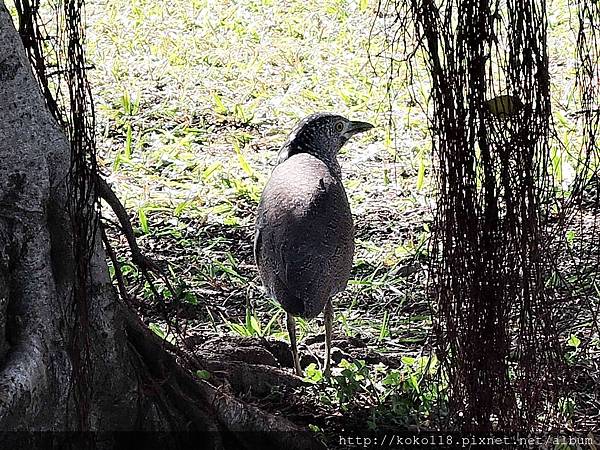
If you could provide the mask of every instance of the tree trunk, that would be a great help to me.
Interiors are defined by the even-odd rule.
[[[111,283],[100,237],[96,239],[88,286],[89,354],[85,401],[75,404],[72,393],[78,382],[71,343],[74,326],[80,318],[73,305],[74,267],[72,230],[67,208],[67,186],[70,163],[70,145],[46,107],[17,32],[5,5],[0,0],[0,430],[159,430],[214,431],[202,439],[203,448],[226,448],[233,438],[222,439],[223,431],[276,430],[296,434],[301,432],[286,419],[278,419],[219,392],[211,385],[193,378],[164,347],[165,343],[148,330],[117,296]],[[270,436],[271,442],[284,439],[287,447],[301,448],[315,445],[311,438],[278,435]]]
[[[68,339],[75,320],[71,306],[74,268],[71,228],[67,211],[66,183],[70,160],[70,145],[46,108],[19,38],[6,8],[0,4],[0,313],[0,429],[34,428],[51,430],[77,428],[78,422],[69,392],[72,388],[72,365]],[[139,420],[140,380],[136,375],[137,365],[127,334],[127,315],[114,293],[109,277],[104,252],[97,238],[95,252],[91,262],[92,271],[89,298],[91,357],[93,365],[89,415],[91,428],[130,428]],[[148,407],[149,413],[158,425],[162,420]]]

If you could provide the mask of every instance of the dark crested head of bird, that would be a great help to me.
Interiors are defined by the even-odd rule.
[[[299,122],[293,131],[289,135],[288,139],[279,152],[278,163],[282,163],[290,157],[299,153],[308,153],[326,161],[334,159],[337,154],[344,144],[354,135],[369,130],[374,127],[370,123],[358,121],[352,121],[342,116],[330,113],[316,113],[308,116]]]

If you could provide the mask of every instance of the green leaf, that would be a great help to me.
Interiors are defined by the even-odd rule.
[[[388,326],[389,318],[388,311],[386,310],[383,315],[382,324],[380,328],[379,341],[381,341],[385,338],[389,336],[389,330]]]
[[[119,169],[123,158],[121,153],[118,153],[115,158],[114,162],[113,163],[113,171],[118,171]]]
[[[125,155],[127,159],[130,159],[131,155],[132,143],[132,127],[130,123],[127,123],[126,128],[126,132],[125,151]]]
[[[420,191],[423,187],[424,183],[426,166],[425,164],[425,160],[422,153],[420,153],[419,159],[419,163],[418,174],[416,184],[416,189]]]
[[[401,361],[407,366],[412,367],[415,361],[415,358],[406,356],[402,356]]]
[[[209,371],[205,370],[197,370],[196,373],[196,375],[199,379],[206,380],[210,379],[211,375]]]
[[[230,217],[225,217],[223,220],[223,224],[229,226],[235,226],[239,225],[239,220],[234,216],[228,216]]]
[[[391,182],[389,175],[389,169],[384,168],[383,173],[383,179],[384,185],[389,185]]]
[[[561,399],[560,397],[558,404],[559,404],[559,408],[562,413],[568,415],[572,415],[575,409],[575,400],[569,397],[562,397]]]
[[[234,140],[233,147],[235,152],[238,158],[240,165],[243,170],[249,177],[254,178],[255,178],[254,172],[247,161],[242,152],[238,142]]]
[[[212,208],[212,212],[216,215],[219,215],[230,212],[233,208],[231,204],[227,203],[220,203]]]
[[[149,232],[149,227],[147,217],[145,212],[143,208],[138,209],[138,215],[141,229],[144,234],[148,234]]]
[[[382,381],[382,384],[386,386],[395,386],[399,385],[402,381],[403,378],[400,372],[396,370],[391,370]]]
[[[575,335],[573,333],[569,338],[566,344],[577,349],[581,343],[580,339]]]
[[[248,335],[252,336],[257,335],[261,336],[261,328],[260,324],[255,315],[251,313],[248,308],[246,311],[245,323]]]
[[[250,320],[251,325],[254,331],[260,336],[262,336],[262,333],[261,326],[255,315],[251,315]]]
[[[408,382],[411,387],[418,393],[420,392],[419,383],[415,375],[411,375],[408,379]]]
[[[121,98],[124,114],[129,115],[131,115],[132,110],[129,92],[125,91],[122,96]]]
[[[557,111],[553,111],[556,117],[561,125],[567,128],[569,128],[571,125],[567,119],[560,111],[556,110]]]
[[[234,323],[227,321],[227,325],[233,333],[237,334],[241,336],[249,336],[247,329],[242,325]]]
[[[158,324],[154,323],[150,323],[148,327],[152,331],[158,336],[162,339],[164,339],[165,338],[165,334]]]
[[[249,121],[244,109],[242,105],[240,104],[235,104],[233,113],[236,118],[239,122],[243,123],[247,123]]]
[[[216,171],[222,169],[223,165],[219,162],[214,162],[207,167],[205,169],[202,173],[202,178],[206,180],[206,179]]]
[[[175,208],[173,214],[174,216],[179,217],[184,210],[190,205],[190,202],[186,201],[182,201],[184,202],[180,202]]]
[[[198,300],[195,294],[190,292],[186,292],[184,297],[184,301],[191,304],[196,305],[198,304]]]
[[[273,325],[277,320],[282,313],[282,310],[278,310],[271,318],[268,322],[264,328],[263,333],[263,335],[270,335],[271,333],[271,329]]]
[[[305,380],[306,380],[313,383],[317,383],[322,380],[323,376],[322,371],[318,369],[315,363],[311,363],[306,367],[305,372]]]
[[[574,230],[568,230],[566,233],[566,239],[569,244],[572,244],[576,234]]]
[[[213,92],[213,100],[215,104],[215,112],[218,114],[224,115],[228,113],[228,109],[223,102],[219,94],[215,92],[214,94]]]

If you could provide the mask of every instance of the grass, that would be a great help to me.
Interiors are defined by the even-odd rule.
[[[412,104],[411,94],[418,99],[426,98],[422,73],[409,86],[399,77],[390,84],[385,74],[386,62],[380,58],[368,59],[368,49],[374,56],[385,49],[379,21],[370,37],[370,27],[376,6],[374,1],[296,1],[243,0],[232,2],[174,0],[167,5],[147,0],[89,1],[88,6],[88,53],[96,68],[90,73],[99,111],[101,163],[127,208],[133,213],[141,246],[169,265],[194,312],[188,317],[197,333],[288,338],[282,309],[264,296],[253,262],[252,243],[254,212],[261,191],[273,167],[275,153],[297,120],[314,111],[332,111],[377,124],[377,129],[349,143],[339,156],[357,228],[357,250],[349,288],[335,300],[335,332],[361,340],[380,353],[403,357],[397,368],[382,368],[352,360],[337,368],[337,377],[329,381],[320,402],[347,411],[354,398],[371,408],[370,426],[376,428],[382,422],[394,423],[393,416],[413,415],[426,424],[431,406],[430,389],[443,390],[439,381],[421,392],[415,371],[424,371],[419,362],[431,327],[430,311],[425,298],[424,279],[419,261],[427,256],[430,216],[430,145],[424,113]],[[568,15],[564,1],[556,1],[551,9],[551,74],[556,131],[566,145],[552,144],[552,174],[566,181],[575,163],[577,139],[572,115],[574,68],[568,43]],[[300,342],[322,332],[322,318],[298,323]],[[307,370],[307,376],[322,383],[317,365]],[[389,89],[396,93],[391,110],[386,97]],[[133,282],[139,274],[131,268],[126,276]],[[155,332],[165,332],[152,321]]]
[[[401,356],[396,368],[346,360],[335,369],[333,379],[325,382],[316,364],[305,375],[323,389],[322,404],[348,411],[354,401],[371,407],[370,428],[406,416],[417,417],[422,425],[428,420],[433,390],[443,391],[444,382],[433,383],[422,354],[431,325],[420,261],[427,256],[430,217],[430,145],[424,112],[412,104],[411,93],[418,99],[426,98],[422,72],[410,86],[400,77],[390,82],[385,74],[386,60],[367,57],[384,51],[381,22],[377,22],[372,37],[369,30],[377,7],[374,0],[347,1],[245,0],[230,2],[176,0],[166,3],[153,0],[88,0],[88,56],[95,69],[89,71],[98,113],[100,162],[103,171],[131,213],[142,249],[166,263],[191,312],[187,319],[196,333],[287,338],[283,310],[263,295],[251,252],[254,212],[261,191],[273,167],[276,152],[297,120],[313,111],[331,111],[377,124],[377,128],[347,145],[339,157],[357,228],[357,250],[349,288],[335,300],[335,332],[360,339],[381,354]],[[554,1],[549,9],[551,77],[556,130],[564,145],[552,142],[552,173],[566,182],[575,165],[578,138],[572,113],[574,72],[566,2]],[[149,303],[153,296],[134,267],[124,265],[125,278]],[[322,318],[298,323],[301,342],[322,332]],[[570,364],[577,364],[582,353],[576,334],[565,339]],[[149,316],[147,320],[155,334],[172,337],[158,318]],[[126,244],[115,232],[111,239],[124,255]],[[386,96],[390,89],[396,94],[390,109]]]
[[[375,76],[367,55],[370,22],[375,5],[368,2],[274,2],[250,0],[232,3],[177,0],[165,8],[149,1],[132,1],[90,2],[88,8],[88,53],[96,68],[91,73],[101,132],[99,138],[101,162],[128,209],[133,212],[141,244],[166,260],[197,301],[209,310],[207,317],[224,317],[218,327],[220,331],[255,332],[247,329],[246,306],[250,301],[258,323],[267,324],[276,315],[260,290],[251,252],[254,209],[272,167],[275,152],[297,120],[313,111],[328,110],[375,123],[379,128],[347,146],[341,156],[345,180],[357,224],[359,236],[355,274],[347,293],[338,302],[338,322],[345,333],[379,336],[383,317],[364,314],[376,304],[387,304],[386,336],[398,336],[406,325],[398,316],[398,303],[409,312],[407,284],[420,284],[414,277],[410,282],[397,274],[413,260],[416,246],[424,237],[416,211],[425,211],[426,128],[414,125],[423,119],[411,114],[412,127],[399,130],[406,145],[395,146],[399,138],[387,136],[386,79]],[[393,113],[396,124],[406,120],[409,110],[400,108]],[[310,324],[305,327],[309,334],[321,328]],[[384,73],[384,61],[376,61],[378,72]],[[277,317],[278,330],[285,329],[281,318]],[[204,300],[207,291],[212,293],[212,299]],[[371,48],[380,44],[374,38]]]
[[[331,111],[376,124],[377,129],[347,144],[340,157],[346,186],[357,225],[357,251],[353,277],[346,292],[335,300],[335,333],[362,339],[383,352],[416,357],[431,325],[422,289],[423,273],[415,269],[427,233],[422,224],[428,212],[427,132],[423,116],[409,110],[410,94],[403,89],[391,117],[387,107],[388,78],[375,76],[371,63],[384,75],[384,60],[368,61],[369,29],[375,6],[373,2],[309,1],[172,2],[167,6],[140,0],[88,3],[88,53],[96,68],[90,73],[97,104],[101,165],[134,219],[139,242],[146,251],[168,263],[193,312],[187,319],[196,333],[207,335],[270,336],[287,340],[284,311],[262,293],[252,254],[254,210],[274,163],[275,154],[292,127],[301,117],[316,111]],[[297,320],[300,343],[323,332],[322,318],[311,321]],[[344,373],[372,371],[382,391],[383,372],[351,361]],[[343,391],[343,374],[339,380],[327,388],[331,399]],[[158,317],[147,318],[156,333],[165,333]],[[397,124],[397,135],[391,135],[387,125],[391,119]],[[137,273],[132,269],[125,275],[134,285]],[[361,388],[361,398],[378,393]],[[387,403],[381,399],[370,406],[380,408]],[[330,408],[337,408],[346,402],[329,402]],[[370,49],[383,44],[373,38]],[[375,420],[383,420],[382,408]]]

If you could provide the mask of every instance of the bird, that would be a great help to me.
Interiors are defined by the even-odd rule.
[[[324,375],[330,376],[331,335],[333,318],[332,297],[345,289],[351,272],[354,252],[354,225],[348,198],[342,183],[342,173],[337,157],[340,150],[352,136],[374,128],[371,123],[349,120],[341,115],[320,112],[308,116],[299,122],[279,151],[277,163],[261,195],[256,215],[254,242],[254,258],[267,294],[278,302],[286,312],[288,331],[296,376],[302,376],[297,346],[295,317],[313,319],[323,311],[325,326],[325,348]]]

